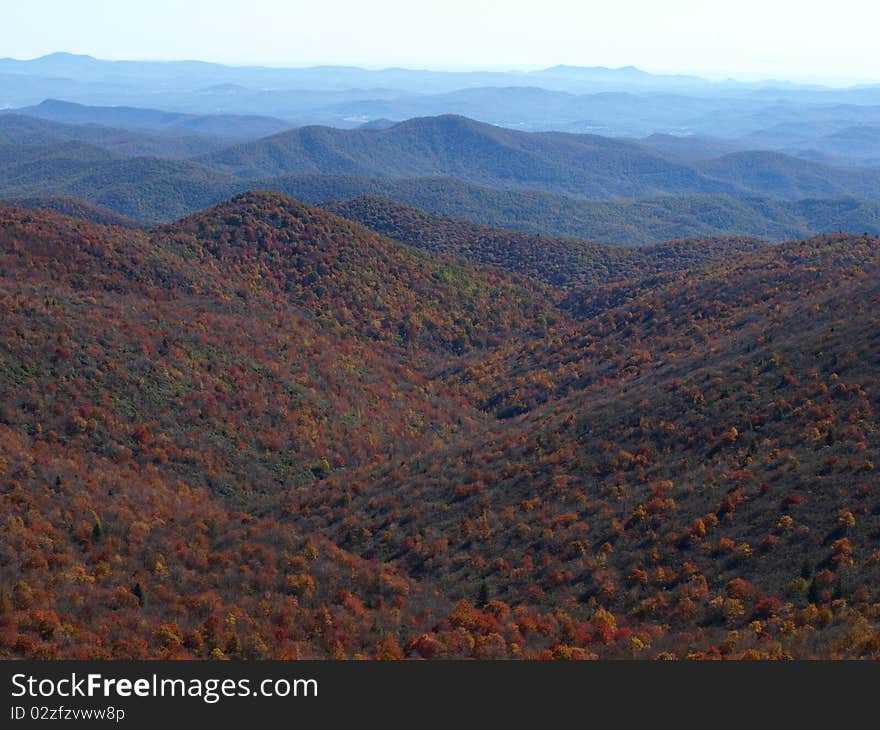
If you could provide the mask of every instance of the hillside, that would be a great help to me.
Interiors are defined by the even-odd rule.
[[[240,177],[268,177],[288,174],[323,173],[395,178],[446,175],[483,185],[502,188],[535,188],[592,198],[629,197],[690,192],[734,193],[738,188],[702,176],[688,166],[671,162],[635,144],[597,136],[554,133],[522,133],[456,116],[415,118],[384,129],[339,130],[327,127],[304,127],[206,156],[205,161]]]
[[[870,168],[848,167],[835,167],[806,160],[799,160],[777,152],[734,152],[706,162],[695,163],[705,174],[724,180],[758,195],[768,195],[789,200],[808,198],[851,196],[877,199],[878,181],[878,171]]]
[[[349,550],[402,567],[461,601],[449,624],[465,626],[500,655],[512,652],[530,632],[548,631],[547,657],[609,656],[742,657],[875,656],[878,645],[877,585],[880,541],[874,522],[879,509],[872,476],[878,445],[871,415],[878,395],[877,361],[880,240],[840,236],[783,245],[782,249],[732,259],[728,266],[633,284],[633,299],[595,312],[579,327],[563,327],[540,342],[516,343],[475,359],[457,375],[469,400],[481,402],[502,419],[479,440],[462,439],[428,457],[420,455],[391,468],[380,465],[340,479],[331,477],[319,496],[306,486],[290,490],[296,509],[308,511],[329,500],[337,506],[333,520],[311,519]],[[425,657],[455,654],[444,624],[413,647]],[[526,619],[524,603],[553,620]],[[392,519],[395,514],[415,515],[405,525]]]
[[[597,244],[571,239],[563,239],[492,228],[431,214],[384,199],[364,196],[324,206],[331,212],[358,222],[384,235],[414,247],[479,263],[488,264],[529,276],[561,288],[590,287],[647,275],[693,268],[723,261],[735,253],[759,249],[765,242],[747,237],[666,242],[658,245],[635,248]]]
[[[791,157],[777,152],[736,152],[709,159],[687,159],[661,154],[645,144],[595,135],[517,131],[482,123],[460,116],[417,117],[386,128],[345,130],[318,126],[302,127],[207,155],[202,160],[228,173],[247,178],[316,173],[385,178],[450,176],[475,184],[502,189],[534,189],[597,200],[691,194],[766,195],[787,201],[810,197],[854,196],[877,200],[880,171],[866,168],[840,168]]]
[[[462,428],[475,428],[486,416],[433,386],[424,370],[443,353],[485,347],[487,337],[526,337],[548,308],[541,297],[495,274],[428,259],[339,218],[275,195],[253,194],[153,233],[98,226],[44,211],[0,210],[0,300],[6,313],[0,335],[0,418],[4,512],[11,523],[0,544],[0,655],[39,657],[289,657],[355,654],[393,658],[401,654],[394,615],[430,623],[432,610],[445,603],[390,566],[371,564],[265,510],[284,486],[322,479],[336,470],[434,447]],[[324,626],[332,615],[333,631],[314,631],[307,626]]]
[[[880,654],[878,503],[872,477],[877,443],[880,240],[850,234],[771,245],[685,241],[639,251],[659,269],[603,258],[607,282],[556,289],[461,257],[502,256],[504,239],[538,255],[543,245],[584,245],[516,237],[367,200],[354,201],[393,231],[423,235],[420,252],[348,220],[272,192],[245,194],[177,222],[145,231],[98,225],[50,211],[0,208],[0,496],[8,525],[0,545],[0,655],[7,657],[475,657],[871,657]],[[449,234],[448,259],[431,241]]]
[[[160,133],[123,129],[92,124],[67,124],[14,114],[2,113],[0,117],[0,145],[49,145],[67,142],[80,142],[92,145],[126,157],[149,156],[170,159],[183,159],[201,156],[228,146],[230,142],[228,138],[210,136]]]
[[[442,350],[459,352],[495,344],[514,334],[542,331],[553,318],[552,295],[522,277],[501,276],[497,271],[466,269],[444,258],[432,258],[386,239],[358,224],[271,192],[247,193],[160,230],[186,245],[191,240],[209,256],[221,259],[257,293],[284,292],[323,325],[350,334],[415,350]],[[495,300],[506,303],[499,309]]]
[[[736,198],[729,196],[690,195],[603,202],[590,201],[539,191],[500,190],[469,184],[453,178],[427,178],[388,180],[339,175],[301,175],[276,178],[259,184],[313,203],[335,202],[362,195],[388,198],[425,211],[495,227],[615,244],[641,245],[688,237],[750,235],[774,241],[780,241],[851,230],[880,234],[880,203],[850,198],[816,199],[781,201],[768,198]]]
[[[16,198],[0,201],[0,204],[21,209],[37,209],[56,212],[69,217],[81,219],[104,226],[111,226],[127,228],[135,228],[142,227],[137,222],[120,215],[108,209],[100,207],[79,199],[60,196],[40,196],[27,198]]]
[[[101,148],[79,142],[66,142],[57,144],[25,146],[13,145],[0,146],[0,198],[56,196],[79,198],[129,218],[144,221],[164,220],[181,216],[219,201],[241,191],[243,187],[239,182],[198,163],[185,160],[165,160],[152,157],[122,157]]]

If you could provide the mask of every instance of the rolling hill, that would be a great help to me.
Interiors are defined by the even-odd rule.
[[[68,217],[81,219],[103,226],[112,226],[126,228],[140,228],[144,225],[120,215],[108,209],[97,206],[80,199],[60,196],[36,196],[38,197],[8,199],[2,203],[13,208],[53,211]]]
[[[254,180],[239,179],[196,161],[149,158],[127,158],[91,144],[71,141],[46,144],[0,144],[0,198],[47,197],[77,197],[125,216],[147,222],[167,221],[246,190],[273,189],[314,204],[332,202],[365,194],[393,199],[423,210],[497,227],[618,244],[644,244],[685,237],[752,235],[776,241],[847,230],[880,233],[880,203],[844,197],[785,201],[764,197],[681,195],[609,201],[591,201],[535,190],[503,190],[481,186],[448,177],[408,178],[397,179],[323,174],[290,175]]]
[[[274,194],[251,194],[151,233],[90,224],[51,212],[0,208],[0,301],[6,313],[0,337],[0,418],[4,513],[12,520],[0,544],[0,655],[41,657],[176,656],[293,658],[360,654],[393,659],[402,654],[393,621],[401,609],[425,622],[442,601],[390,566],[373,565],[266,512],[286,485],[322,479],[335,470],[434,445],[485,418],[479,411],[435,389],[425,371],[457,352],[485,348],[503,336],[524,337],[558,319],[542,293],[498,274],[417,253],[351,223]],[[332,613],[335,628],[321,637],[303,627]],[[233,613],[243,622],[233,630],[226,619]]]
[[[725,180],[757,195],[768,195],[787,200],[809,198],[850,196],[877,199],[878,175],[875,169],[834,167],[807,160],[799,160],[777,152],[752,151],[732,153],[696,164],[705,174]]]

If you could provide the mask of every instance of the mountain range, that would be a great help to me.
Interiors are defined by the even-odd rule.
[[[170,220],[249,189],[274,189],[313,203],[332,202],[364,194],[389,198],[433,212],[494,226],[614,243],[646,243],[697,235],[756,235],[776,240],[839,230],[878,231],[877,195],[880,173],[867,168],[835,167],[771,152],[722,152],[718,157],[676,156],[667,144],[662,151],[647,143],[589,135],[518,132],[453,116],[419,119],[374,129],[344,130],[325,127],[300,128],[238,144],[231,137],[50,121],[16,114],[0,114],[0,196],[10,199],[62,196],[86,200],[126,217],[144,221]]]
[[[234,67],[198,62],[109,61],[61,53],[27,61],[0,61],[0,659],[880,659],[880,502],[876,482],[880,388],[880,87],[721,81],[623,67],[457,72],[327,66],[301,69]]]
[[[146,108],[184,117],[179,123],[197,126],[205,116],[237,118],[242,130],[264,125],[263,134],[281,130],[267,128],[281,120],[289,126],[322,125],[351,128],[383,118],[399,122],[411,118],[453,113],[497,125],[529,131],[563,131],[643,138],[655,133],[723,138],[743,149],[768,148],[821,161],[876,165],[875,129],[880,123],[880,87],[867,85],[838,88],[770,80],[746,83],[733,81],[711,82],[693,75],[652,74],[633,67],[615,68],[559,66],[535,71],[487,72],[442,72],[394,68],[377,70],[332,66],[293,69],[226,66],[199,62],[104,61],[86,56],[58,53],[32,60],[0,59],[0,108],[38,108],[38,114],[72,114],[54,101],[44,109],[44,100],[60,100],[103,108],[104,123],[115,127],[127,120],[126,108]]]

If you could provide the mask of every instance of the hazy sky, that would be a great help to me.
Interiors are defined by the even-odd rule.
[[[880,3],[855,0],[741,0],[721,2],[706,0],[584,0],[580,2],[553,0],[363,0],[13,0],[0,0],[0,56],[30,58],[60,50],[113,59],[172,59],[193,58],[237,64],[258,63],[277,65],[349,64],[376,67],[392,65],[426,68],[535,68],[558,64],[621,66],[631,64],[650,70],[804,78],[833,77],[880,81]]]

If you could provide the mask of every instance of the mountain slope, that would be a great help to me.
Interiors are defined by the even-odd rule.
[[[0,114],[0,145],[44,145],[75,141],[93,145],[126,157],[149,156],[172,159],[181,159],[200,156],[223,148],[229,144],[229,138],[204,136],[167,134],[87,124],[67,124],[14,114]]]
[[[542,296],[495,273],[426,257],[341,219],[274,194],[249,194],[166,228],[147,232],[100,226],[49,212],[0,208],[0,305],[5,313],[0,331],[0,500],[10,523],[0,542],[0,656],[41,658],[221,658],[402,657],[404,644],[450,611],[447,601],[392,567],[364,561],[313,532],[301,532],[289,517],[268,514],[287,485],[321,480],[334,471],[436,447],[460,428],[478,430],[487,416],[433,385],[425,371],[445,353],[483,348],[485,336],[528,337],[547,308]],[[393,622],[403,614],[410,627],[400,633]]]
[[[435,215],[385,199],[363,196],[324,206],[331,212],[356,221],[386,236],[418,248],[475,262],[489,264],[530,276],[558,287],[587,287],[654,274],[691,268],[725,260],[736,252],[755,250],[766,244],[762,241],[746,237],[719,240],[715,239],[668,242],[660,245],[631,248],[590,243],[571,239],[559,239],[493,228]]]
[[[767,195],[786,200],[846,195],[876,199],[880,185],[880,172],[871,169],[837,168],[770,152],[737,152],[711,159],[687,161],[659,154],[643,144],[597,136],[552,132],[526,133],[485,124],[464,117],[447,115],[412,119],[384,129],[341,130],[328,127],[303,127],[205,156],[204,161],[239,177],[251,178],[310,173],[339,174],[385,178],[450,176],[481,185],[504,189],[535,189],[599,200],[687,194]]]
[[[261,515],[260,502],[286,484],[317,479],[335,469],[442,439],[476,415],[429,387],[418,373],[376,353],[376,345],[335,335],[297,307],[295,298],[268,293],[243,300],[237,292],[258,272],[228,265],[197,246],[135,231],[101,227],[52,214],[0,209],[0,305],[5,313],[0,328],[0,499],[8,523],[0,543],[0,656],[42,658],[286,658],[366,655],[389,658],[401,655],[393,637],[395,610],[415,616],[426,609],[418,586],[394,569],[362,561],[315,534],[300,534],[288,520]],[[335,630],[324,634],[306,629],[331,611]]]
[[[355,223],[272,192],[252,192],[240,196],[164,229],[177,240],[193,240],[209,255],[221,258],[237,269],[241,266],[259,273],[258,291],[288,292],[304,308],[330,327],[399,346],[457,351],[494,344],[513,334],[542,330],[554,315],[549,295],[522,278],[520,285],[494,271],[473,272],[447,260],[432,258],[384,238]],[[496,308],[495,300],[506,302],[503,311]]]
[[[260,181],[262,187],[280,190],[294,197],[314,203],[329,203],[363,195],[388,198],[433,213],[496,227],[557,236],[566,236],[610,244],[640,245],[687,237],[750,235],[777,241],[850,230],[880,234],[880,203],[849,198],[817,199],[782,201],[766,198],[736,198],[728,196],[689,195],[604,202],[583,200],[541,191],[498,190],[471,184],[451,178],[371,179],[342,175],[300,175]]]
[[[493,629],[509,652],[524,634],[489,628],[496,606],[557,606],[560,636],[545,656],[785,657],[877,655],[877,585],[880,539],[874,523],[880,507],[871,476],[879,443],[870,417],[878,395],[880,240],[840,236],[782,245],[781,249],[731,259],[727,266],[634,285],[635,297],[617,307],[610,305],[578,327],[559,329],[542,341],[510,345],[476,360],[460,374],[465,391],[505,418],[480,440],[460,440],[431,455],[328,480],[319,498],[306,486],[290,491],[300,509],[310,509],[354,486],[355,497],[328,522],[317,516],[312,522],[357,553],[398,565],[467,602],[470,630],[485,641]],[[392,521],[382,542],[371,535],[394,514],[417,506],[416,518],[404,525]],[[442,654],[450,651],[442,626],[417,646]],[[357,531],[348,527],[347,516],[358,515]]]
[[[177,217],[214,203],[242,190],[240,182],[195,162],[183,160],[163,160],[151,157],[124,158],[97,147],[78,142],[67,142],[58,144],[25,146],[13,145],[0,146],[0,197],[8,198],[42,196],[59,196],[80,198],[135,220],[153,220]]]
[[[872,417],[878,395],[880,240],[850,234],[730,252],[707,267],[636,275],[567,292],[569,315],[556,308],[560,293],[500,270],[413,250],[344,219],[273,193],[250,193],[151,232],[105,227],[49,212],[0,209],[0,497],[8,526],[0,540],[0,654],[6,657],[454,657],[493,658],[877,656],[880,651],[878,500],[872,481],[879,436]],[[475,233],[450,221],[434,221],[441,231]]]
[[[789,200],[805,198],[836,197],[847,195],[876,199],[879,179],[877,171],[869,168],[847,168],[833,167],[806,160],[799,160],[777,152],[736,152],[705,162],[697,163],[697,167],[710,176],[725,180],[759,195],[768,195]]]
[[[137,228],[142,226],[136,222],[112,211],[76,198],[57,196],[39,196],[27,198],[16,198],[0,201],[1,204],[11,207],[23,209],[37,209],[56,212],[65,216],[86,220],[99,225],[129,228]]]
[[[295,173],[329,173],[384,177],[411,177],[431,175],[449,175],[480,184],[504,188],[537,188],[595,198],[682,192],[737,192],[737,187],[703,177],[686,165],[671,162],[635,144],[596,136],[553,133],[522,133],[455,116],[415,118],[386,129],[339,130],[326,127],[305,127],[209,155],[204,160],[240,177],[272,176]]]
[[[198,163],[179,161],[120,160],[112,153],[85,143],[67,142],[59,144],[0,145],[0,197],[74,196],[108,208],[121,215],[147,221],[166,221],[250,189],[273,189],[311,203],[324,203],[366,194],[390,198],[432,212],[499,227],[620,244],[642,244],[693,236],[752,235],[778,241],[821,233],[851,230],[880,233],[880,203],[849,198],[784,201],[762,198],[693,195],[599,202],[533,190],[502,190],[479,186],[452,178],[379,179],[346,175],[298,175],[242,181]]]
[[[382,129],[339,130],[326,127],[305,127],[218,151],[194,161],[130,157],[147,152],[164,158],[186,156],[216,140],[78,125],[63,125],[12,115],[0,115],[0,181],[0,197],[13,198],[40,196],[78,197],[130,218],[149,221],[168,221],[247,190],[273,189],[316,204],[367,194],[390,198],[427,210],[494,226],[614,243],[641,244],[694,236],[754,235],[776,241],[820,233],[854,230],[880,232],[880,202],[852,196],[876,197],[880,173],[867,169],[831,167],[775,153],[741,152],[707,160],[669,160],[639,143],[587,135],[519,132],[452,116],[414,119]]]

